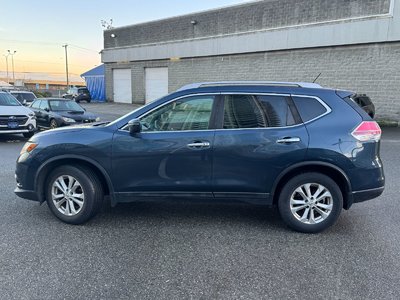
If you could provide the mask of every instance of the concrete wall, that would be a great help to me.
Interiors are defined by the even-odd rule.
[[[157,61],[147,61],[113,64],[106,64],[107,99],[112,100],[112,67],[127,67],[132,69],[133,91],[133,103],[144,103],[145,93],[144,86],[144,68],[169,66],[169,90],[173,91],[185,84],[194,82],[220,80],[266,80],[289,81],[312,81],[321,71],[322,75],[317,82],[327,87],[353,90],[360,93],[366,93],[371,97],[376,106],[378,118],[386,118],[400,121],[400,42],[393,43],[381,43],[362,45],[301,49],[247,54],[182,59],[175,62],[167,60]]]
[[[131,46],[163,42],[215,36],[283,27],[305,24],[378,15],[388,14],[390,9],[390,0],[272,0],[260,1],[187,15],[146,23],[112,29],[104,32],[104,49],[109,48]],[[197,25],[192,25],[190,21],[196,21]],[[117,38],[111,38],[111,33],[115,34]]]

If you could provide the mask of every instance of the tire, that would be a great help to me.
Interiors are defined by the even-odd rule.
[[[34,134],[34,132],[30,132],[26,133],[23,133],[24,138],[28,138],[27,139],[31,138]]]
[[[278,209],[283,220],[287,226],[296,231],[306,233],[315,233],[323,231],[333,225],[337,220],[341,212],[343,205],[343,198],[342,193],[338,185],[329,177],[320,173],[303,173],[292,178],[285,184],[280,194],[278,202]]]
[[[59,126],[56,120],[55,119],[51,119],[50,122],[50,129],[54,129],[58,127],[59,127]]]
[[[57,218],[66,223],[75,225],[82,224],[94,217],[102,206],[104,195],[101,183],[98,178],[92,170],[88,168],[72,165],[65,165],[57,168],[49,175],[45,188],[46,194],[46,200],[49,207],[52,212]]]

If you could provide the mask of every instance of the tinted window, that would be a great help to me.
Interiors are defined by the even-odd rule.
[[[306,122],[311,120],[323,114],[327,111],[325,107],[316,99],[315,98],[303,97],[293,97],[293,100],[296,106],[301,117],[303,122]]]
[[[78,93],[81,94],[79,93],[84,93],[88,94],[89,92],[87,88],[80,88],[82,89],[78,89]]]
[[[49,109],[49,106],[47,101],[43,100],[42,99],[40,106],[38,107],[42,110]]]
[[[214,96],[195,96],[177,100],[159,108],[141,119],[143,126],[143,131],[170,131],[193,130],[205,130],[209,128],[209,126],[214,98]]]
[[[41,100],[37,100],[33,102],[31,106],[32,108],[39,109],[41,102]]]
[[[287,97],[281,96],[262,96],[240,95],[230,95],[225,96],[224,107],[224,117],[223,128],[227,129],[246,128],[284,127],[295,124],[292,112],[289,107]]]
[[[36,99],[36,96],[32,93],[10,93],[20,101],[27,100],[25,101],[30,102]]]

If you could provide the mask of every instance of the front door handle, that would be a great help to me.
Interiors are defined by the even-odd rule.
[[[297,143],[301,141],[302,140],[298,137],[287,137],[280,139],[276,141],[276,143],[281,144],[286,144]]]
[[[198,141],[190,143],[186,146],[189,148],[194,149],[198,149],[209,148],[210,146],[210,142],[204,141]]]

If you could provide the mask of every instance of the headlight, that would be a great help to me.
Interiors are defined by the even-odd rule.
[[[36,117],[34,113],[29,113],[29,117],[32,119],[36,119]]]
[[[75,123],[76,121],[75,120],[71,118],[64,117],[62,118],[65,122],[70,123]]]
[[[98,122],[100,121],[100,117],[96,117],[95,121]]]
[[[38,145],[37,143],[27,142],[23,147],[20,152],[20,155],[22,155],[26,153],[29,153],[37,147]]]

